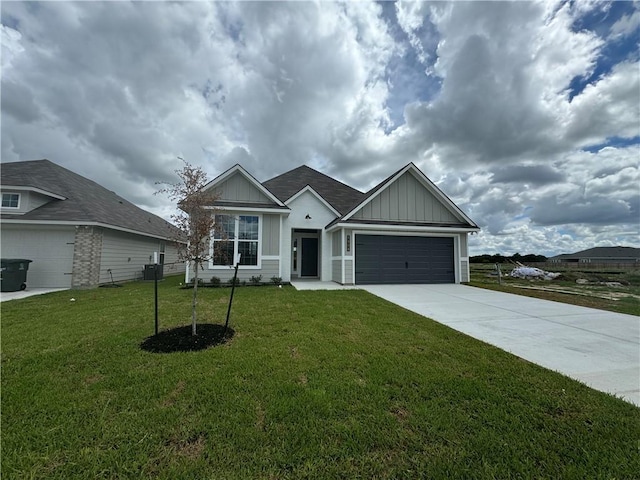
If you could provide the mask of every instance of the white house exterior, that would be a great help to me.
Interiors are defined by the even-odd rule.
[[[0,210],[0,249],[2,258],[24,258],[32,260],[27,273],[28,288],[91,288],[105,283],[141,279],[146,264],[154,263],[154,251],[158,254],[158,263],[163,263],[164,275],[184,273],[184,263],[178,260],[178,252],[175,240],[179,234],[176,228],[161,218],[143,210],[94,182],[47,160],[2,163],[0,174],[2,198]]]
[[[234,274],[229,260],[241,252],[239,279],[248,281],[253,277],[262,276],[262,282],[278,276],[284,282],[300,279],[314,279],[346,284],[397,283],[457,283],[469,281],[468,234],[479,231],[478,226],[470,219],[411,162],[365,194],[306,166],[302,166],[262,183],[238,164],[209,183],[205,188],[216,193],[218,199],[214,205],[216,221],[225,233],[214,235],[211,241],[212,253],[222,248],[228,255],[214,257],[199,276],[206,281],[214,277],[226,282]],[[186,269],[186,280],[190,282],[190,269]]]

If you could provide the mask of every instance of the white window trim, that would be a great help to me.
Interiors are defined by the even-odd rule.
[[[6,206],[1,206],[1,202],[0,205],[2,209],[15,210],[19,210],[21,206],[22,196],[20,193],[16,192],[2,192],[2,197],[4,197],[4,195],[17,195],[18,199],[18,203],[16,207]]]
[[[238,251],[238,242],[241,240],[238,238],[239,218],[241,216],[251,216],[258,217],[258,230],[257,265],[239,265],[239,270],[262,270],[262,236],[263,216],[254,212],[233,212],[226,211],[218,214],[220,215],[226,215],[235,217],[235,238],[232,240],[234,245],[234,262],[237,257]],[[210,248],[210,258],[208,264],[208,268],[211,270],[227,270],[231,268],[235,265],[216,265],[213,261],[213,252],[215,240],[211,234],[209,250]]]

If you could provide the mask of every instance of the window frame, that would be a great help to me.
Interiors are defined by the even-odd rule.
[[[239,251],[240,243],[255,243],[257,246],[257,263],[254,265],[239,265],[239,269],[244,270],[260,270],[262,267],[262,233],[263,217],[261,214],[248,212],[230,212],[224,211],[213,215],[218,216],[228,216],[234,218],[234,227],[233,238],[223,239],[225,238],[216,238],[216,232],[215,227],[210,237],[208,268],[213,270],[228,269],[233,267],[233,265],[223,265],[214,263],[214,250],[216,242],[229,242],[233,244],[233,258],[232,263],[237,257]],[[258,237],[256,240],[250,239],[244,239],[240,238],[240,217],[252,217],[257,218],[258,226]]]
[[[2,196],[0,206],[3,209],[7,209],[16,210],[20,209],[21,199],[22,195],[20,193],[14,192],[2,192]],[[15,206],[5,206],[4,203],[5,196],[10,196],[10,197],[14,196],[17,197],[17,205]]]

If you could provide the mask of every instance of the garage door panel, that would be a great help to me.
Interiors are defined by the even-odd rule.
[[[71,286],[75,230],[71,228],[42,228],[11,225],[3,225],[1,233],[2,251],[2,256],[6,258],[24,258],[32,260],[27,273],[27,288],[67,288]]]
[[[455,283],[453,237],[388,236],[379,235],[356,235],[356,283],[362,284],[409,283]]]

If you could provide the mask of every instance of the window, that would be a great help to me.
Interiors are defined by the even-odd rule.
[[[233,265],[234,261],[238,254],[241,254],[240,263],[241,266],[259,266],[259,217],[246,215],[235,216],[231,215],[216,215],[215,220],[215,228],[213,238],[213,242],[211,243],[213,263],[214,266],[229,265]]]
[[[1,206],[4,208],[18,208],[19,206],[19,202],[20,196],[19,194],[11,193],[3,193],[2,196],[2,202]]]

